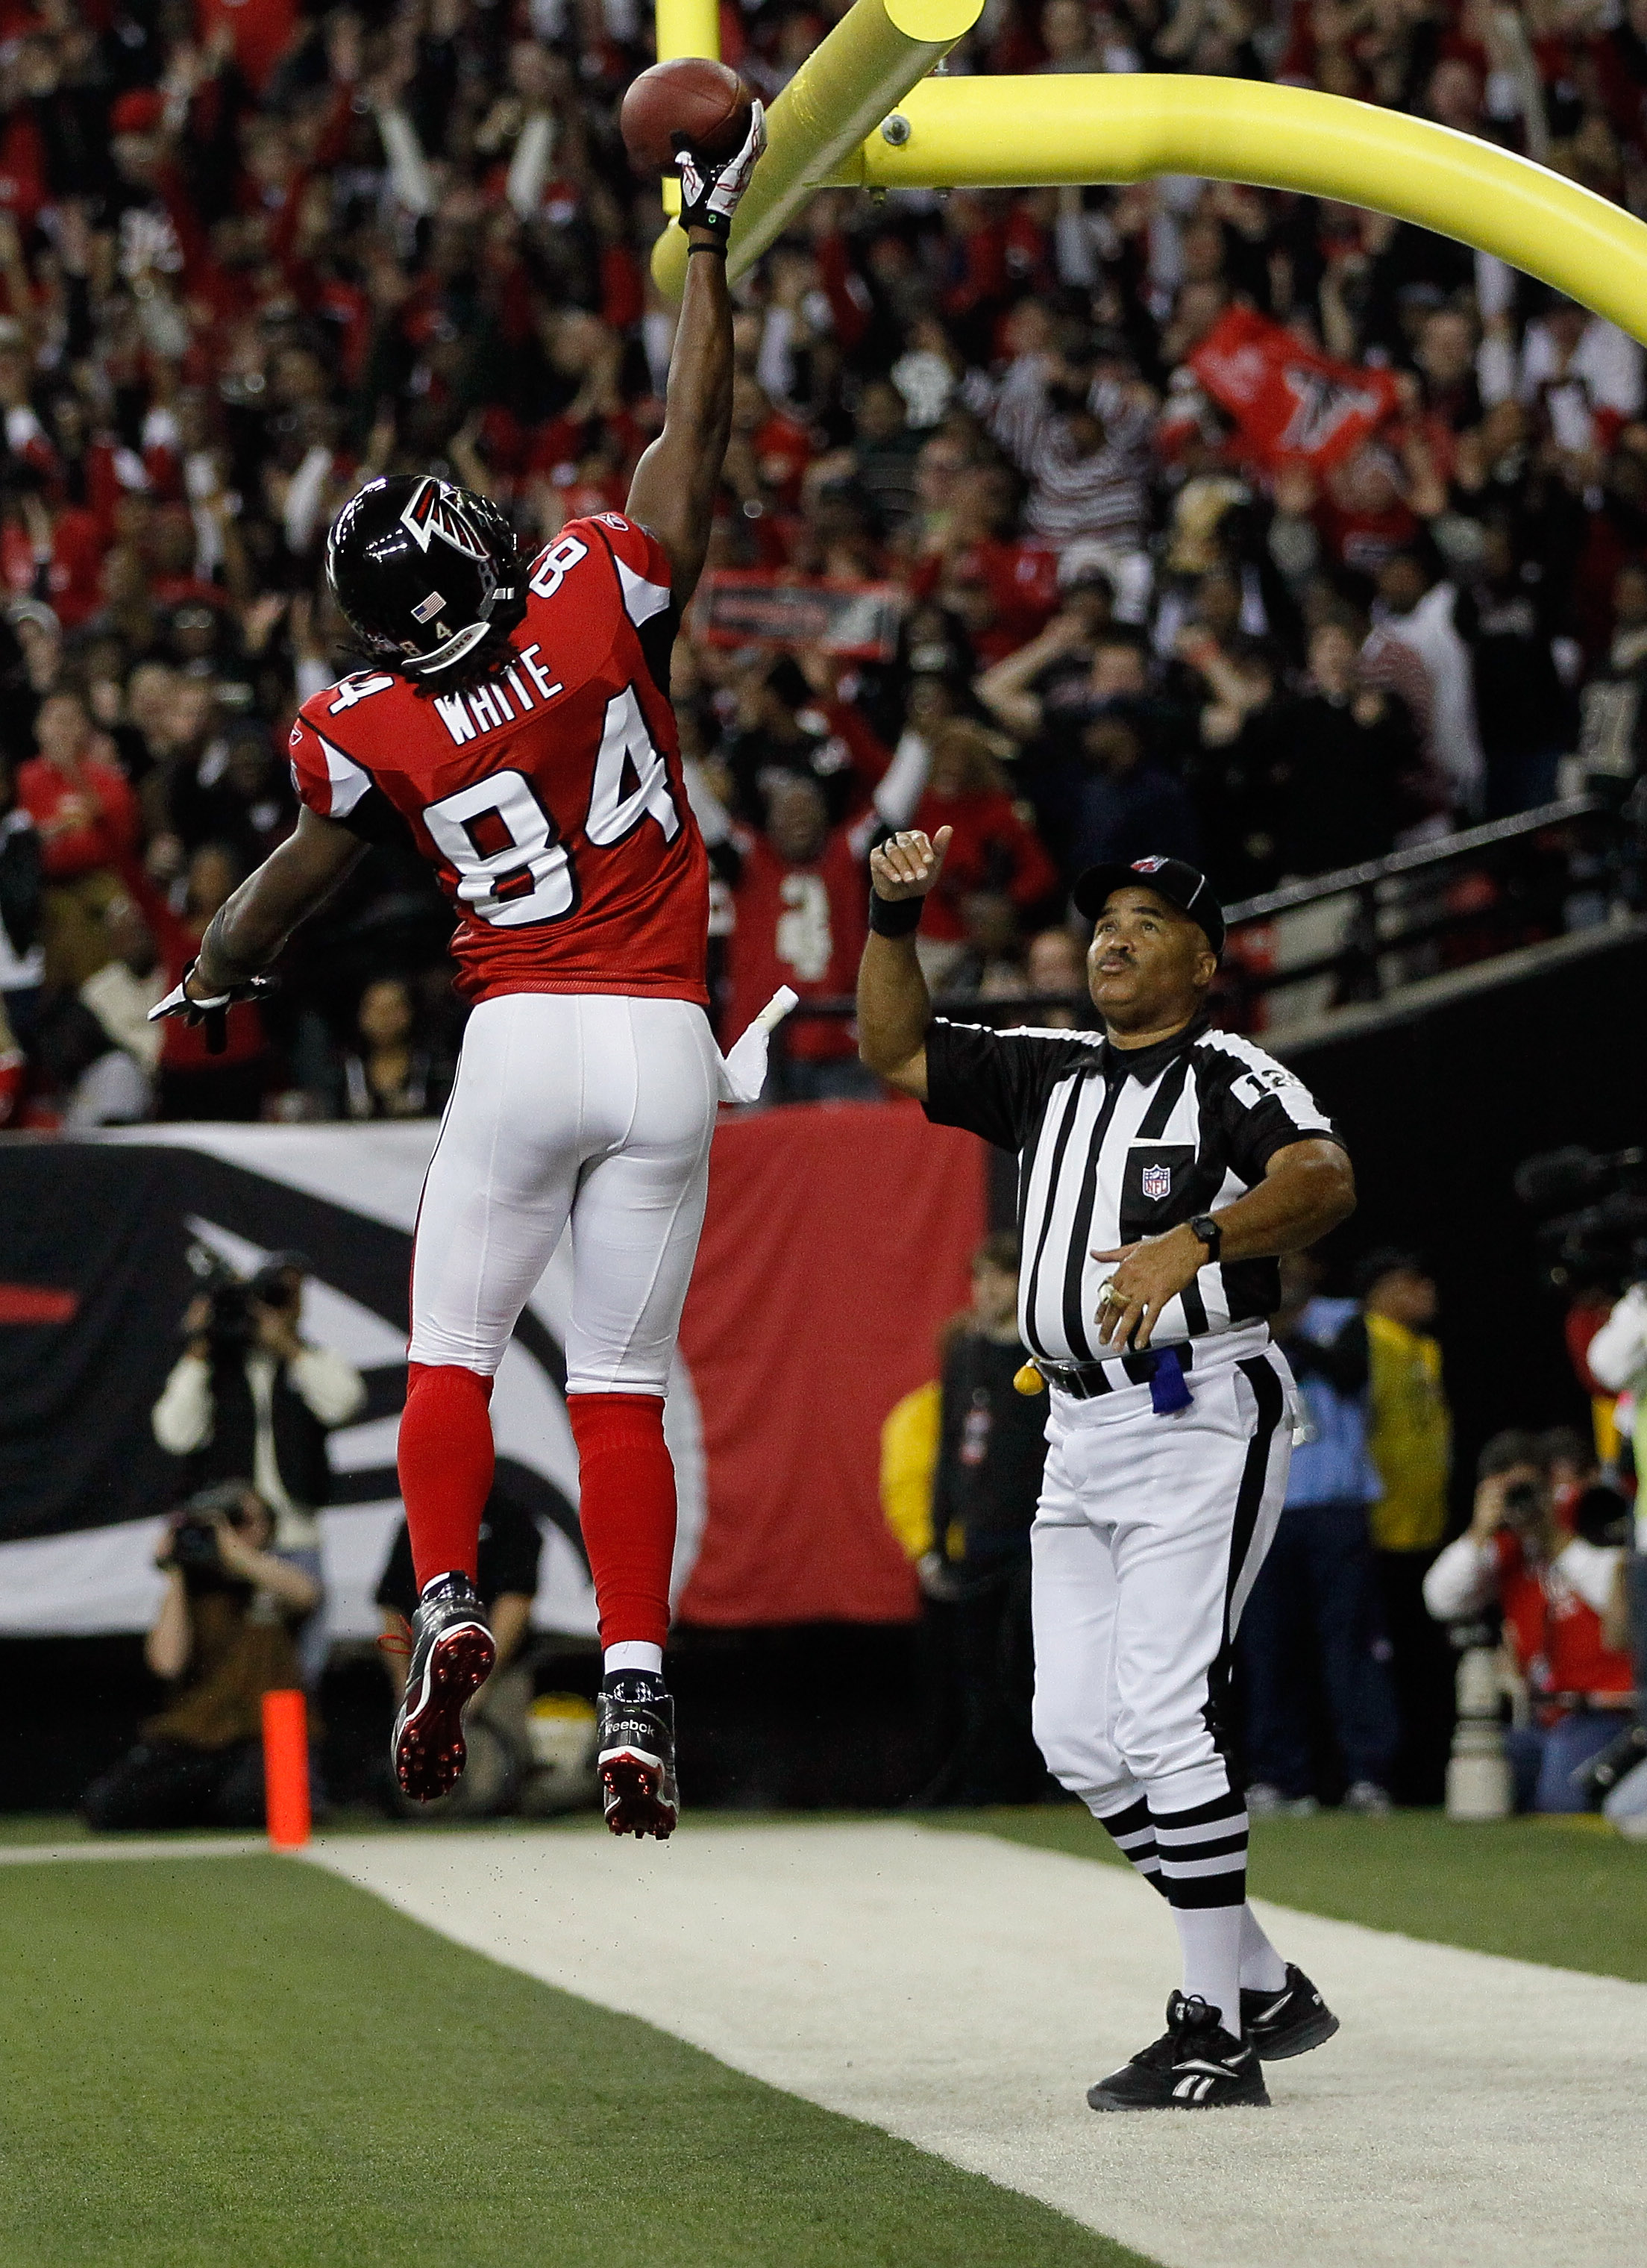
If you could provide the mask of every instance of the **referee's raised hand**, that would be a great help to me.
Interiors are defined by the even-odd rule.
[[[871,851],[869,864],[875,894],[887,902],[924,897],[937,883],[953,829],[945,824],[932,839],[918,829],[897,832]]]

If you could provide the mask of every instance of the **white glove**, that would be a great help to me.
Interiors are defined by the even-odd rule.
[[[700,160],[684,143],[685,136],[677,137],[676,163],[681,183],[680,227],[698,226],[710,230],[724,245],[735,210],[767,145],[764,107],[759,99],[753,99],[750,130],[739,150],[731,158],[713,165]]]
[[[767,1074],[770,1034],[798,1004],[798,994],[786,985],[777,991],[721,1060],[718,1086],[720,1101],[731,1103],[754,1103],[759,1100]]]

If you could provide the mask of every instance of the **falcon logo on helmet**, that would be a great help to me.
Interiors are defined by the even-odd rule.
[[[494,662],[508,655],[498,644],[524,617],[526,603],[524,571],[512,525],[493,500],[430,475],[394,475],[370,480],[341,510],[327,538],[328,576],[342,610],[373,658],[423,683],[452,682],[452,674],[491,640]]]
[[[401,513],[401,520],[426,555],[433,540],[438,538],[453,549],[476,561],[488,562],[492,554],[463,511],[460,492],[438,479],[427,477],[416,490]]]

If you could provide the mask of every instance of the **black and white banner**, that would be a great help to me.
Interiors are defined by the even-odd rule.
[[[182,1126],[77,1139],[0,1138],[0,1636],[72,1634],[146,1629],[160,1594],[151,1559],[161,1521],[182,1491],[182,1467],[155,1444],[149,1416],[180,1349],[178,1322],[196,1287],[184,1256],[197,1240],[246,1274],[271,1251],[297,1250],[312,1265],[301,1323],[305,1337],[339,1350],[364,1373],[369,1400],[360,1420],[332,1435],[333,1499],[321,1521],[331,1636],[375,1636],[380,1624],[371,1598],[401,1516],[394,1448],[405,1385],[408,1282],[417,1200],[437,1127],[421,1122],[379,1128]],[[501,1478],[535,1513],[546,1539],[534,1621],[544,1629],[593,1636],[595,1609],[577,1523],[577,1459],[564,1407],[563,1335],[570,1293],[570,1248],[564,1241],[518,1322],[491,1402]],[[702,1430],[691,1380],[678,1361],[667,1400],[666,1430],[680,1479],[680,1521],[673,1588],[678,1597],[695,1559],[705,1513]]]

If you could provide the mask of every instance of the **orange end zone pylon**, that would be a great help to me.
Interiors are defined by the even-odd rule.
[[[308,1842],[311,1826],[310,1787],[305,1696],[300,1690],[267,1691],[262,1699],[262,1725],[268,1834],[272,1849],[298,1849]]]

